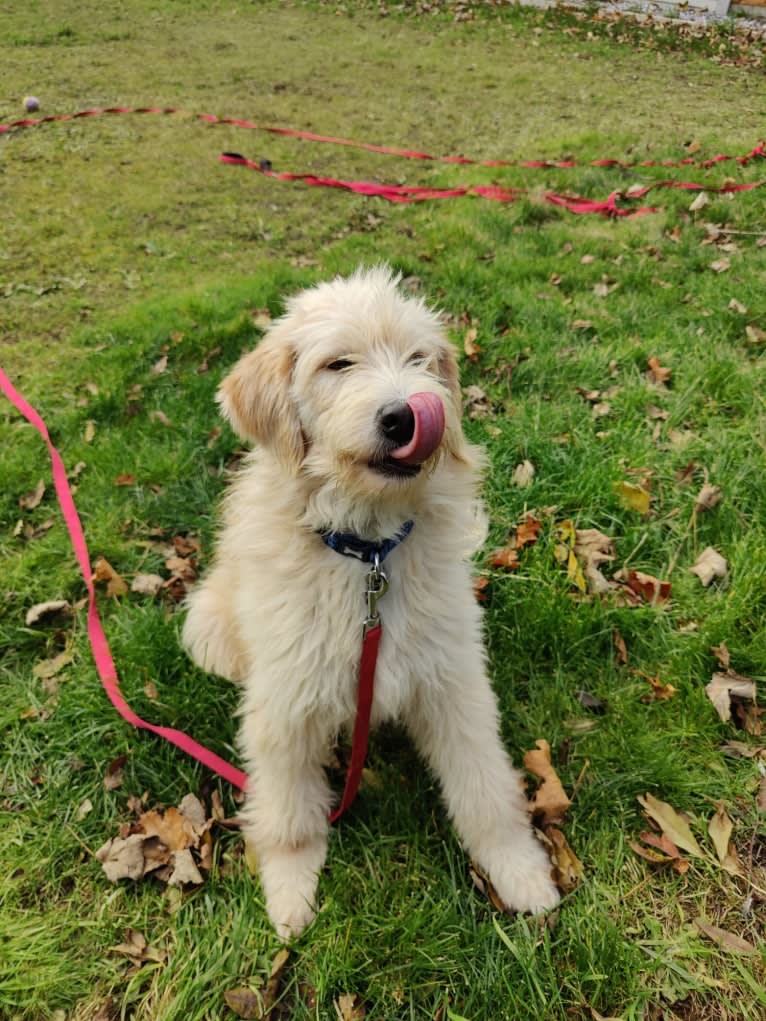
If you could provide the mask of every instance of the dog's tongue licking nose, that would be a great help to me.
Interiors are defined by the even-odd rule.
[[[442,439],[445,426],[445,417],[443,404],[440,398],[433,393],[421,392],[410,396],[407,403],[414,417],[414,431],[411,439],[407,444],[392,451],[390,457],[408,464],[417,465],[428,459],[437,449]]]

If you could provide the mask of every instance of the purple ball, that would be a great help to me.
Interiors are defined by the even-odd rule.
[[[24,98],[23,103],[24,107],[27,112],[33,112],[39,110],[40,106],[40,102],[38,98],[33,96],[28,96]]]

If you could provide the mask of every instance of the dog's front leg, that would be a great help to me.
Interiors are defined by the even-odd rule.
[[[553,907],[560,898],[551,876],[551,864],[545,851],[533,834],[519,773],[513,768],[500,740],[496,700],[483,670],[479,669],[471,675],[448,678],[438,696],[417,696],[407,715],[407,723],[417,746],[439,780],[451,819],[466,850],[490,878],[503,902],[512,910],[536,912]]]
[[[323,767],[328,745],[327,738],[309,724],[287,728],[257,712],[245,712],[240,739],[248,764],[248,794],[244,812],[245,822],[243,830],[246,841],[255,852],[268,913],[280,939],[286,941],[299,935],[315,917],[318,876],[326,857],[328,822],[331,794]]]

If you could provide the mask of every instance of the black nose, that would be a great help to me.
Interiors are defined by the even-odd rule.
[[[378,412],[378,418],[379,430],[385,438],[393,442],[398,446],[406,445],[413,437],[415,426],[414,415],[409,405],[402,400],[384,405]]]

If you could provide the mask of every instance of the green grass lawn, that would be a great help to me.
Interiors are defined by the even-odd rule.
[[[669,177],[706,182],[760,181],[766,165],[624,171],[590,168],[550,171],[431,165],[176,118],[126,116],[56,124],[0,136],[0,363],[44,414],[69,469],[80,463],[76,497],[93,559],[102,554],[123,576],[166,571],[164,546],[176,536],[199,536],[201,570],[211,552],[217,502],[238,443],[217,417],[213,394],[224,372],[260,335],[251,310],[279,312],[284,295],[326,276],[385,259],[449,315],[456,345],[474,328],[478,352],[463,361],[467,432],[489,450],[490,552],[532,508],[544,527],[513,573],[491,568],[485,556],[487,637],[508,747],[517,761],[543,737],[573,804],[563,829],[585,872],[551,921],[505,917],[475,889],[433,783],[398,730],[388,728],[371,742],[370,775],[350,816],[333,831],[318,918],[291,952],[272,1017],[333,1019],[340,996],[356,994],[369,1019],[756,1021],[766,1016],[763,945],[766,886],[762,737],[720,720],[704,690],[717,666],[711,647],[726,643],[734,670],[763,684],[766,673],[766,507],[764,375],[766,312],[766,191],[719,196],[692,213],[693,193],[657,189],[645,200],[662,211],[633,221],[578,217],[541,201],[546,188],[604,198],[613,190]],[[761,72],[714,63],[698,41],[674,51],[640,49],[569,19],[493,7],[472,21],[358,5],[128,2],[117,10],[40,0],[2,14],[0,123],[23,117],[22,95],[39,95],[44,116],[99,105],[167,105],[436,152],[495,158],[678,158],[751,149],[762,135],[766,103]],[[101,691],[88,647],[84,612],[26,627],[28,607],[51,599],[81,600],[85,592],[55,503],[44,446],[7,403],[0,401],[0,815],[0,1018],[29,1021],[230,1019],[225,992],[264,984],[277,946],[236,832],[217,831],[213,869],[203,886],[177,894],[156,881],[111,885],[92,853],[132,818],[128,798],[146,794],[146,805],[176,805],[186,793],[221,794],[227,816],[238,812],[231,790],[168,745],[123,724]],[[105,597],[100,606],[126,696],[150,720],[179,727],[232,758],[236,692],[192,667],[179,648],[177,606],[166,597]],[[442,186],[476,183],[530,188],[530,197],[509,206],[471,198],[407,207],[268,179],[216,162],[223,149],[271,160],[276,170]],[[607,533],[617,553],[605,576],[623,567],[672,581],[671,599],[659,605],[581,598],[556,557],[557,525],[566,520]],[[629,845],[650,828],[636,797],[649,793],[686,813],[705,854],[684,871],[647,864]],[[721,869],[706,830],[719,801],[731,819],[740,875]],[[708,545],[728,560],[729,578],[705,588],[689,569]],[[113,950],[132,927],[163,952],[137,968]],[[648,515],[627,507],[616,486],[644,481],[652,497]],[[721,945],[694,926],[698,917],[749,942],[755,954]],[[706,480],[722,489],[717,507],[693,515],[694,500]],[[64,650],[72,660],[47,681],[35,667]],[[126,755],[121,787],[105,789],[107,765]],[[531,486],[513,485],[513,469],[526,459],[536,467]],[[648,675],[678,690],[667,700],[649,700]],[[652,357],[671,372],[664,386],[646,379]],[[42,478],[48,487],[37,507],[19,505]],[[615,658],[614,632],[627,644],[627,665]],[[600,701],[597,713],[580,703],[583,690]],[[613,391],[588,401],[580,391]]]

